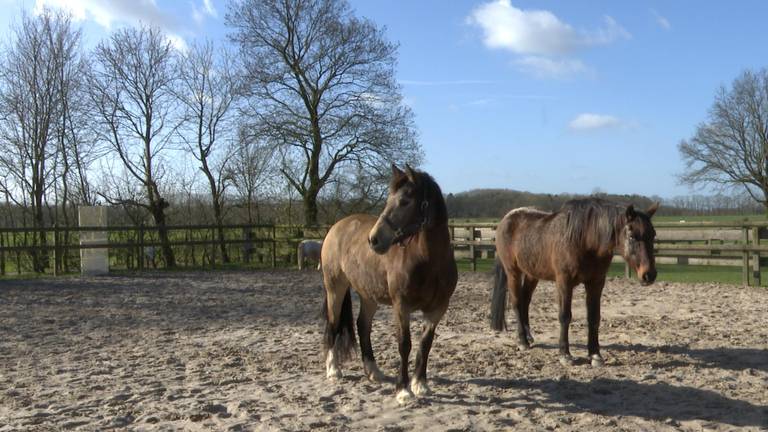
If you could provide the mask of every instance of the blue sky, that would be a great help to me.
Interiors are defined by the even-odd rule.
[[[446,193],[478,188],[508,188],[550,193],[589,193],[597,188],[610,193],[636,193],[668,197],[692,192],[687,187],[678,185],[676,175],[684,169],[676,148],[679,141],[692,135],[696,125],[704,120],[718,86],[727,85],[745,68],[764,68],[768,37],[763,30],[768,3],[760,1],[720,2],[684,1],[671,2],[561,1],[351,1],[356,12],[387,28],[387,37],[400,43],[398,75],[406,101],[413,109],[426,157],[423,168],[433,174]],[[71,8],[83,22],[88,46],[108,34],[108,29],[145,20],[162,26],[181,43],[203,36],[220,39],[227,33],[223,22],[227,2],[223,0],[1,0],[0,27],[6,30],[22,9],[32,10],[39,4]]]

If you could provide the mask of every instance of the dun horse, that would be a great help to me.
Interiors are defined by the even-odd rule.
[[[376,365],[370,337],[373,317],[379,304],[392,305],[401,363],[396,383],[397,401],[403,404],[416,395],[429,394],[426,378],[427,362],[437,326],[448,306],[457,281],[457,271],[450,240],[446,207],[440,188],[428,174],[416,171],[407,166],[404,172],[393,165],[389,193],[384,210],[378,218],[370,215],[352,215],[337,222],[329,231],[323,244],[321,259],[326,296],[325,309],[327,320],[324,339],[327,378],[341,377],[339,358],[349,356],[354,346],[353,314],[350,288],[359,293],[360,307],[357,325],[364,370],[370,380],[381,381],[384,377]],[[415,363],[415,375],[409,386],[408,359],[411,348],[410,313],[418,310],[422,311],[426,322]]]
[[[499,330],[506,326],[505,318],[506,298],[509,290],[509,301],[516,314],[518,343],[519,349],[528,349],[533,341],[530,330],[529,309],[531,298],[539,280],[555,281],[558,293],[560,330],[559,347],[561,364],[570,365],[574,362],[569,349],[568,331],[572,316],[571,309],[573,288],[581,283],[585,284],[588,327],[588,354],[594,367],[603,365],[598,339],[600,316],[600,300],[607,273],[614,253],[617,249],[637,274],[644,286],[653,283],[657,275],[653,251],[655,232],[650,219],[659,207],[655,203],[645,213],[600,199],[583,199],[566,202],[558,212],[550,213],[528,208],[520,208],[510,211],[499,223],[496,234],[497,265],[491,304],[491,328]]]

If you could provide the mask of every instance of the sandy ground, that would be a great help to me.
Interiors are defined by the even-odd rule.
[[[577,290],[571,334],[572,352],[580,361],[568,369],[557,362],[557,324],[553,285],[543,282],[533,298],[531,321],[536,343],[530,352],[517,352],[510,331],[498,335],[487,328],[489,275],[462,274],[450,308],[438,332],[429,367],[429,383],[434,393],[405,408],[396,405],[392,382],[381,384],[367,382],[358,359],[344,365],[344,379],[327,382],[320,353],[321,330],[318,312],[322,287],[318,272],[275,271],[269,272],[160,273],[124,276],[0,282],[0,430],[367,430],[372,431],[447,430],[768,430],[768,290],[711,284],[657,284],[649,288],[621,280],[610,280],[604,293],[601,340],[607,365],[597,370],[586,362],[586,332],[583,290]],[[372,343],[383,371],[393,377],[399,361],[388,308],[384,307],[376,316]]]

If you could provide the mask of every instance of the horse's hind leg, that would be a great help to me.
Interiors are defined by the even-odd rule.
[[[521,320],[523,325],[528,343],[533,345],[534,341],[530,327],[529,316],[529,309],[533,293],[538,284],[538,280],[526,275],[524,276],[521,296],[519,299]]]
[[[527,314],[528,305],[525,300],[526,296],[523,287],[522,281],[523,275],[517,270],[507,271],[508,280],[507,278],[509,297],[509,303],[515,312],[517,324],[518,346],[519,350],[525,350],[530,349],[530,344],[528,338],[528,334],[525,325]]]
[[[573,365],[573,360],[569,348],[569,327],[571,322],[572,316],[571,306],[572,302],[573,286],[565,281],[558,279],[556,283],[557,287],[559,304],[560,337],[559,341],[560,361],[563,365],[568,366]]]
[[[342,376],[339,364],[341,357],[347,357],[354,345],[354,334],[352,316],[351,294],[346,278],[333,280],[333,278],[323,277],[326,290],[325,308],[326,326],[324,334],[324,345],[326,361],[326,372],[328,378],[338,378]]]
[[[586,300],[588,324],[588,353],[593,367],[600,367],[604,365],[604,361],[600,353],[600,349],[598,337],[600,322],[600,307],[601,295],[605,282],[604,278],[601,280],[585,284],[586,292]]]
[[[418,396],[428,395],[430,390],[427,384],[427,364],[430,351],[435,335],[435,330],[447,307],[447,306],[435,312],[424,314],[426,321],[415,363],[415,375],[411,382],[411,390]]]
[[[361,354],[365,373],[369,380],[376,382],[383,382],[384,376],[376,364],[370,337],[372,328],[372,320],[378,306],[375,300],[367,299],[360,296],[361,303],[360,306],[360,312],[357,321],[357,329],[360,342]]]

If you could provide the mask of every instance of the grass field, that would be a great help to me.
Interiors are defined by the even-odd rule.
[[[682,265],[668,264],[657,264],[658,277],[657,281],[692,283],[712,282],[734,284],[741,284],[741,267],[720,266]],[[477,259],[477,272],[492,272],[494,261],[490,259]],[[624,263],[613,263],[608,274],[609,277],[622,277],[624,274]],[[469,260],[456,260],[460,271],[471,271],[471,265]],[[763,285],[767,285],[764,281]]]
[[[654,222],[678,222],[682,220],[689,222],[697,222],[716,221],[721,222],[744,221],[757,221],[766,220],[766,215],[762,214],[754,214],[750,215],[732,215],[710,216],[703,215],[701,216],[678,216],[660,215],[653,218]],[[455,224],[484,223],[494,223],[499,220],[496,218],[455,218],[450,219],[450,223]]]

